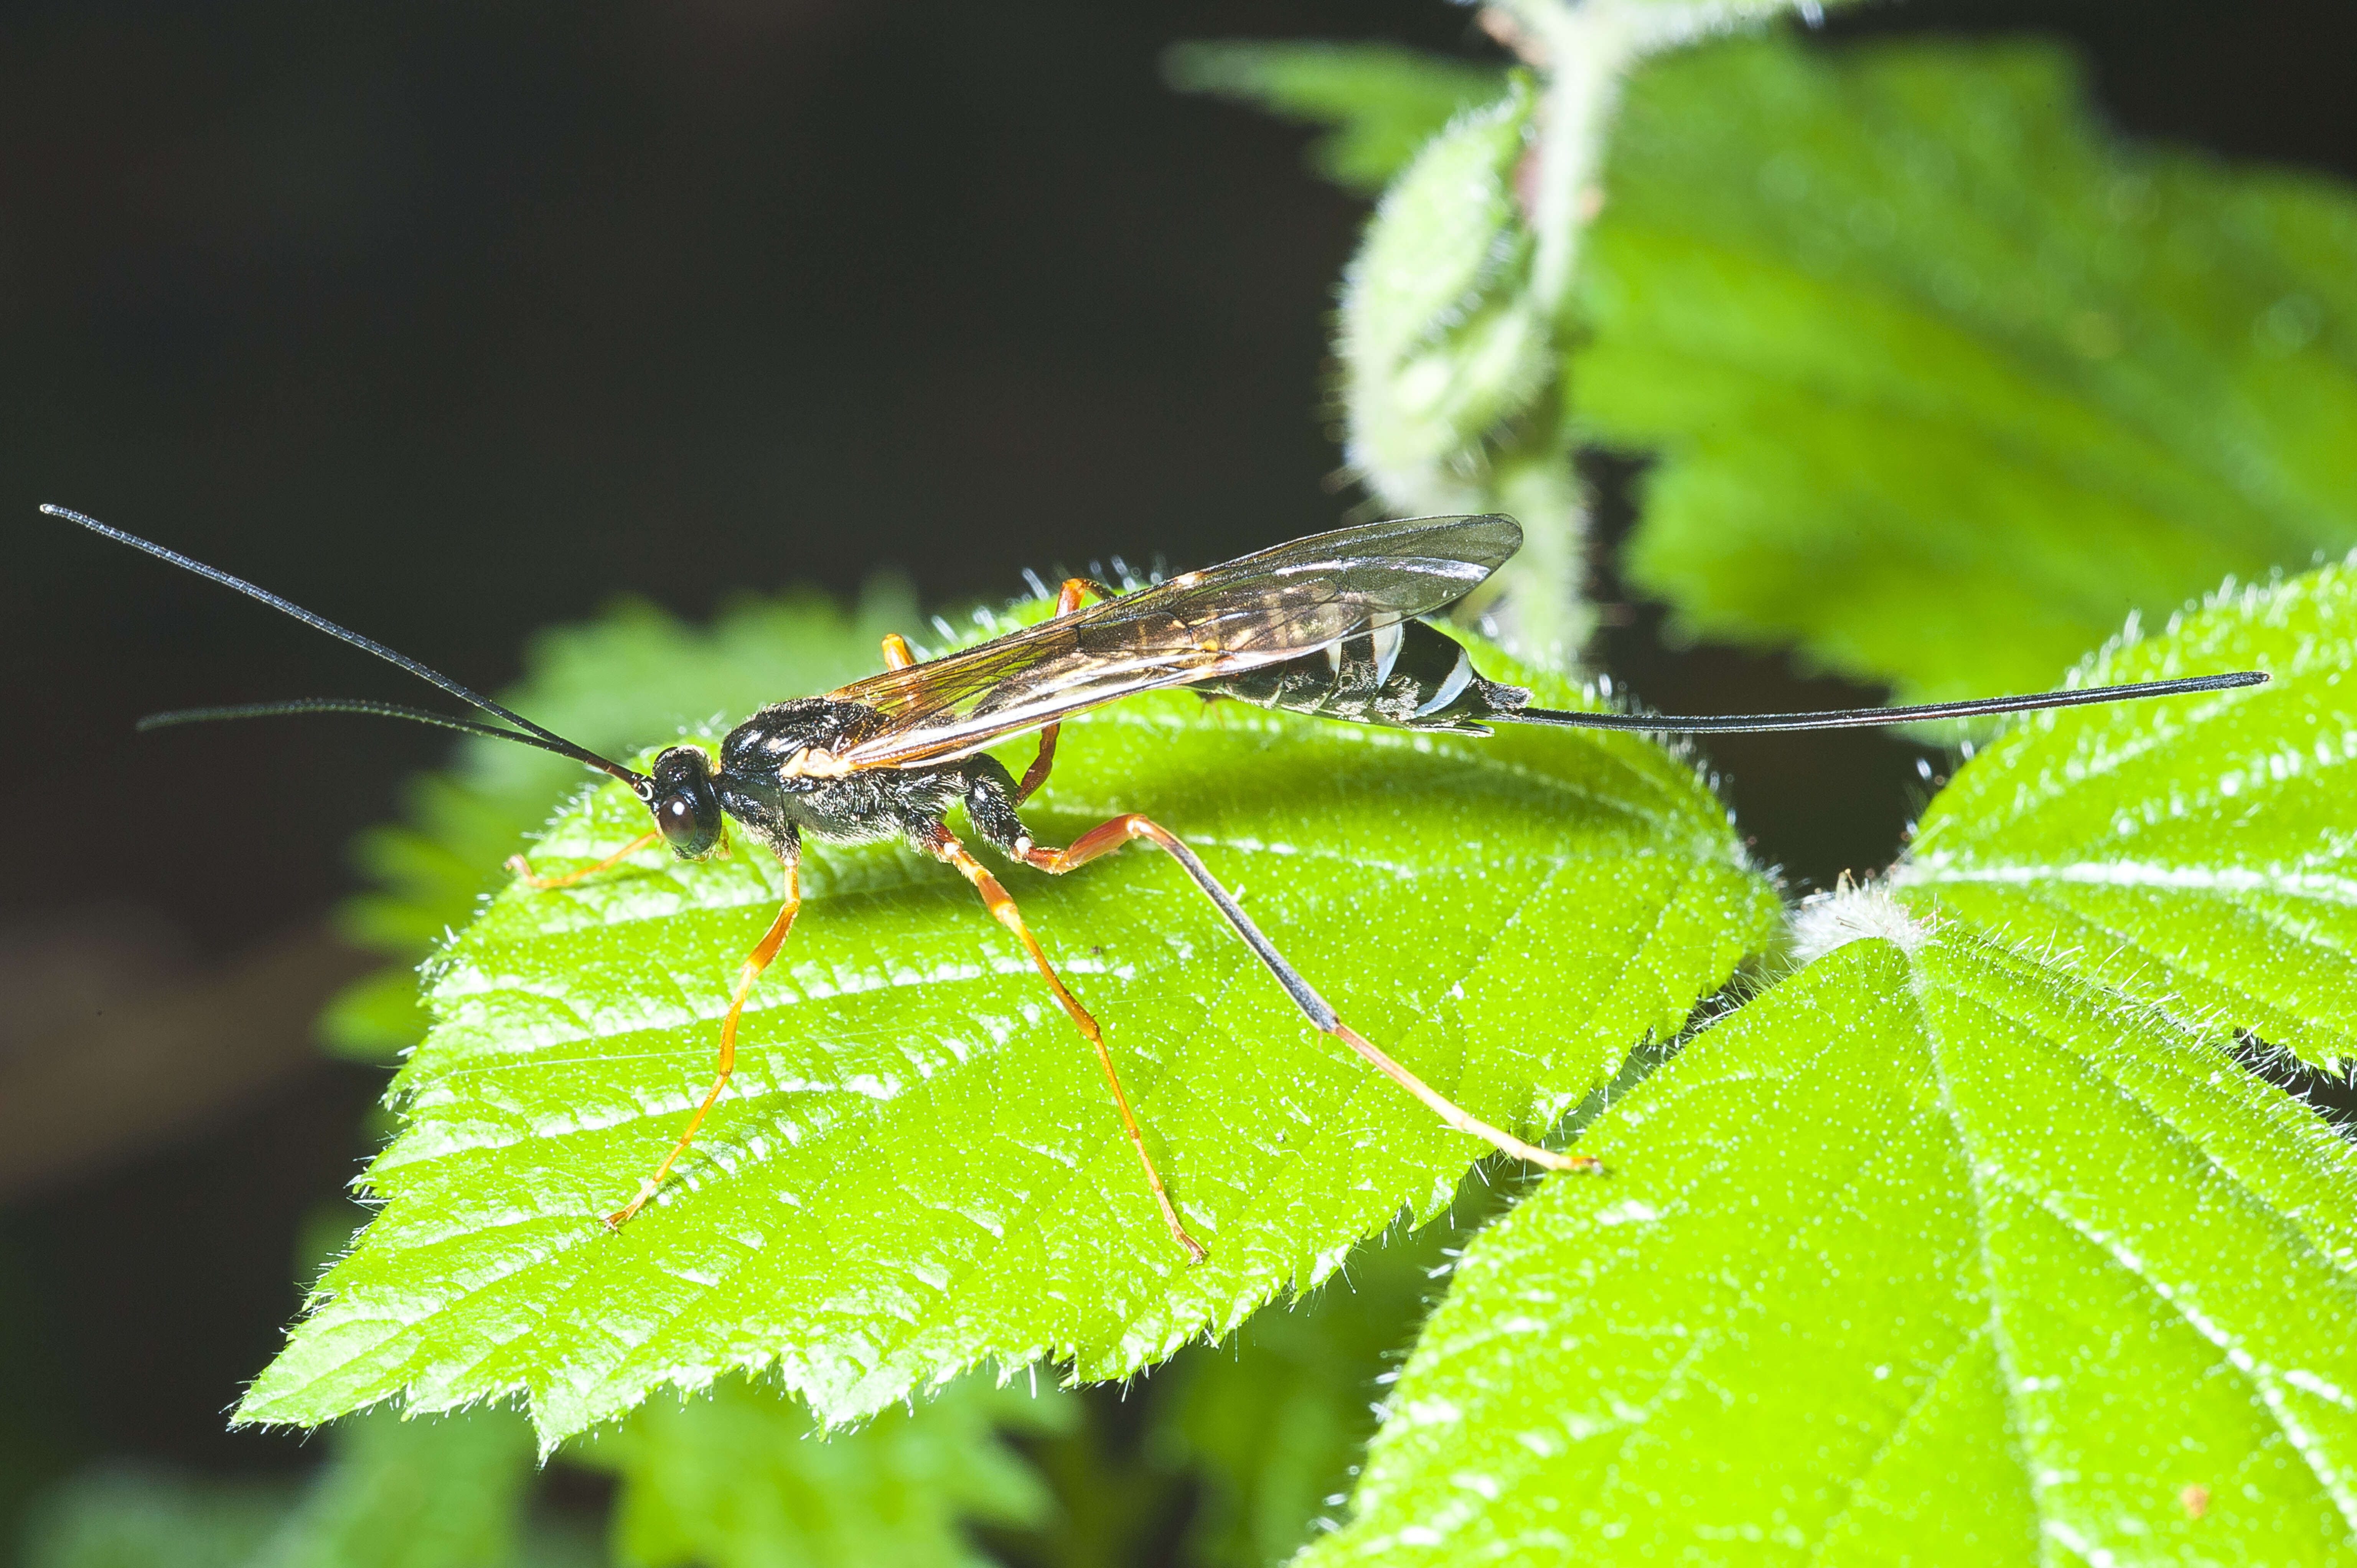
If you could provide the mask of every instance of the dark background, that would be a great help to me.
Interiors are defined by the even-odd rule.
[[[1118,553],[1199,565],[1340,521],[1322,394],[1329,306],[1363,209],[1303,172],[1305,133],[1161,88],[1155,62],[1167,43],[1202,36],[1375,38],[1488,55],[1469,11],[1426,0],[985,7],[879,0],[674,0],[669,5],[244,3],[13,5],[0,13],[0,484],[8,728],[19,760],[2,780],[12,870],[0,895],[0,981],[122,938],[151,972],[197,976],[321,915],[353,885],[343,846],[446,748],[431,733],[350,720],[131,736],[133,719],[160,707],[313,693],[420,698],[397,674],[230,595],[33,512],[59,500],[244,575],[490,690],[512,678],[525,633],[633,592],[694,617],[733,590],[807,579],[841,591],[890,564],[936,600],[1017,592],[1019,569]],[[19,1486],[104,1452],[248,1468],[300,1459],[291,1439],[223,1434],[221,1417],[296,1306],[288,1275],[298,1220],[354,1170],[376,1074],[320,1065],[175,1144],[27,1188],[0,1217],[0,1456]],[[2356,16],[2345,4],[1947,3],[1840,15],[1826,34],[2037,29],[2078,40],[2104,107],[2124,128],[2244,156],[2357,174]],[[1879,736],[1733,740],[1716,749],[1761,854],[1808,883],[1888,861],[1919,792],[1912,750]],[[1663,651],[1641,607],[1606,639],[1605,661],[1648,700],[1672,711],[1829,705],[1877,698],[1727,653]]]

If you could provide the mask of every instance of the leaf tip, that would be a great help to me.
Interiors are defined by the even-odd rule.
[[[1911,957],[1929,935],[1929,929],[1893,897],[1887,883],[1878,879],[1853,884],[1846,873],[1835,890],[1811,895],[1793,914],[1792,929],[1793,958],[1802,966],[1853,941],[1870,939],[1888,940]]]

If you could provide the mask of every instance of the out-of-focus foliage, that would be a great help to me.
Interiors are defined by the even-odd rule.
[[[1317,43],[1208,42],[1177,46],[1164,59],[1165,78],[1178,90],[1220,95],[1258,104],[1287,118],[1332,128],[1311,145],[1311,166],[1336,184],[1371,193],[1384,186],[1448,120],[1462,110],[1495,100],[1504,91],[1502,71],[1393,46]]]
[[[577,1529],[530,1516],[528,1493],[535,1474],[531,1430],[515,1413],[493,1410],[405,1423],[389,1410],[358,1416],[334,1428],[330,1460],[307,1485],[231,1483],[160,1474],[103,1472],[66,1484],[49,1496],[27,1539],[27,1568],[588,1568],[602,1559],[590,1537]]]
[[[1972,760],[1939,801],[1900,891],[1847,890],[1802,914],[1800,950],[1826,956],[1717,1025],[1597,1122],[1582,1143],[1617,1173],[1610,1184],[1551,1182],[1472,1247],[1403,1378],[1346,1529],[1309,1562],[1637,1561],[1738,1541],[1760,1562],[2032,1563],[2058,1542],[2082,1561],[2357,1561],[2357,1357],[2344,1328],[2357,1304],[2357,1149],[2305,1105],[2238,1065],[2234,1037],[2264,1025],[2302,1043],[2347,1037],[2344,771],[2357,754],[2357,697],[2345,680],[2357,612],[2350,572],[2337,567],[2221,602],[2156,639],[2115,650],[2087,672],[2104,680],[2255,665],[2274,671],[2272,686],[2123,709],[2041,714]]]
[[[1821,52],[1767,39],[1666,59],[1636,79],[1618,128],[1581,293],[1593,334],[1570,365],[1575,409],[1591,437],[1657,453],[1627,561],[1634,582],[1671,602],[1687,630],[1762,646],[1796,645],[1811,660],[1925,698],[2041,688],[2135,611],[2162,618],[2227,575],[2304,567],[2357,538],[2357,199],[2331,182],[2122,145],[2093,121],[2067,58],[2048,45],[1907,45]]]
[[[823,595],[806,592],[741,601],[705,627],[689,626],[644,602],[625,602],[597,621],[540,632],[527,650],[528,676],[502,700],[545,726],[608,757],[669,740],[687,728],[735,722],[768,703],[832,689],[877,669],[880,638],[921,625],[908,590],[898,579],[881,578],[849,612]],[[360,841],[359,858],[380,890],[355,900],[346,912],[346,926],[357,940],[400,961],[342,996],[325,1021],[331,1044],[348,1055],[386,1061],[424,1036],[415,966],[509,879],[501,865],[595,776],[563,757],[515,744],[472,738],[460,744],[452,768],[419,779],[410,786],[407,822],[373,830]]]
[[[1102,1020],[1177,1199],[1213,1256],[1190,1270],[1157,1219],[1100,1079],[1022,957],[954,875],[898,846],[812,852],[801,924],[748,1009],[733,1091],[662,1197],[618,1234],[599,1218],[637,1190],[705,1089],[728,983],[775,907],[776,871],[752,854],[687,867],[657,854],[562,894],[504,893],[436,965],[437,1026],[399,1082],[407,1127],[370,1174],[385,1206],[241,1411],[241,1420],[313,1422],[400,1393],[428,1410],[525,1391],[548,1441],[623,1412],[658,1386],[769,1365],[834,1420],[866,1413],[968,1364],[1070,1358],[1079,1377],[1122,1376],[1324,1276],[1360,1238],[1444,1205],[1479,1148],[1297,1020],[1284,994],[1167,863],[1135,850],[1071,878],[1009,877],[1032,922]],[[1149,808],[1193,842],[1343,1013],[1480,1116],[1543,1128],[1609,1076],[1636,1042],[1672,1031],[1761,939],[1774,901],[1731,839],[1722,808],[1684,764],[1636,737],[1523,732],[1479,741],[1395,735],[1174,697],[1139,698],[1073,723],[1034,820],[1060,840],[1125,808]],[[565,816],[540,852],[550,868],[593,857],[640,832],[645,811],[619,789]],[[1377,911],[1386,961],[1362,961]],[[1558,704],[1593,699],[1540,680]]]
[[[84,1476],[53,1489],[41,1499],[29,1519],[20,1558],[26,1568],[249,1568],[284,1521],[295,1489],[276,1483],[224,1483],[145,1470],[112,1469]]]
[[[334,1457],[259,1561],[269,1568],[438,1568],[453,1563],[503,1564],[523,1562],[526,1498],[534,1470],[534,1449],[529,1427],[511,1411],[485,1410],[405,1422],[389,1409],[356,1416],[336,1429]]]
[[[1054,1505],[1036,1472],[1000,1441],[999,1432],[1048,1433],[1065,1428],[1073,1413],[1068,1396],[995,1388],[985,1379],[955,1383],[912,1410],[892,1409],[855,1429],[824,1435],[797,1402],[737,1378],[681,1402],[651,1400],[617,1428],[578,1442],[566,1450],[568,1459],[613,1473],[619,1484],[612,1532],[617,1559],[636,1568],[826,1568],[852,1563],[905,1568],[960,1568],[985,1563],[964,1532],[968,1524],[1028,1530],[1050,1523]]]
[[[1924,699],[2043,686],[2134,612],[2161,618],[2226,575],[2305,566],[2357,539],[2357,200],[2331,181],[2127,145],[2094,123],[2067,58],[2048,45],[1910,44],[1825,50],[1771,37],[1664,56],[1631,77],[1584,240],[1566,367],[1534,359],[1521,285],[1529,276],[1527,216],[1506,199],[1531,166],[1475,127],[1521,122],[1503,97],[1444,133],[1437,100],[1471,83],[1460,62],[1433,59],[1426,84],[1383,94],[1408,72],[1395,50],[1329,98],[1287,91],[1281,45],[1257,80],[1243,57],[1222,53],[1222,87],[1396,148],[1425,126],[1426,173],[1402,168],[1357,268],[1451,284],[1439,306],[1419,301],[1411,334],[1369,330],[1372,298],[1345,310],[1354,460],[1386,497],[1480,491],[1484,435],[1560,377],[1569,434],[1654,456],[1626,563],[1634,584],[1670,602],[1684,633],[1799,650],[1807,660]],[[1477,287],[1455,287],[1464,266],[1378,267],[1390,253],[1482,258]],[[1448,200],[1415,199],[1426,177]]]
[[[1447,1219],[1358,1251],[1336,1278],[1306,1300],[1254,1315],[1226,1344],[1194,1348],[1157,1378],[1157,1458],[1197,1477],[1202,1487],[1186,1541],[1189,1562],[1222,1568],[1260,1568],[1283,1563],[1311,1536],[1314,1521],[1337,1515],[1375,1421],[1374,1409],[1440,1288],[1451,1259],[1480,1223],[1504,1209],[1503,1195],[1469,1179]]]
[[[494,868],[582,779],[557,759],[483,741],[366,851],[387,890],[354,915],[366,939],[409,962],[473,918],[431,972],[439,1026],[399,1081],[406,1130],[371,1174],[387,1206],[242,1413],[307,1423],[388,1398],[434,1409],[527,1391],[544,1444],[628,1411],[556,1452],[618,1478],[615,1553],[638,1565],[972,1561],[971,1528],[1026,1531],[1025,1560],[1094,1567],[1192,1505],[1186,1560],[1226,1568],[1281,1562],[1340,1504],[1396,1355],[1433,1293],[1449,1292],[1394,1395],[1348,1522],[1307,1561],[1703,1560],[2004,1563],[2041,1559],[2357,1561],[2357,1369],[2342,1331],[2357,1298],[2357,1159],[2315,1115],[2239,1065],[2253,1044],[2338,1068],[2349,1060],[2352,578],[2340,568],[2214,604],[2083,666],[2087,682],[2265,667],[2271,690],[2030,719],[1958,773],[1890,883],[1803,912],[1804,970],[1728,1015],[1626,1097],[1592,1094],[1641,1038],[1664,1041],[1761,936],[1772,900],[1686,768],[1631,737],[1417,741],[1153,698],[1077,723],[1037,818],[1056,837],[1139,806],[1188,832],[1345,1014],[1491,1120],[1540,1126],[1586,1095],[1609,1178],[1552,1178],[1448,1271],[1458,1230],[1350,1249],[1437,1212],[1474,1152],[1299,1023],[1169,866],[1137,850],[1067,881],[1008,878],[1109,1033],[1210,1266],[1180,1269],[1079,1044],[959,881],[893,848],[813,854],[802,924],[754,1004],[734,1094],[663,1200],[618,1237],[596,1223],[654,1164],[707,1080],[717,1012],[776,890],[756,858],[684,869],[657,854],[567,894],[505,890]],[[1643,68],[1598,163],[1623,71],[1714,7],[1531,2],[1504,9],[1620,51],[1578,84],[1539,37],[1531,75],[1345,46],[1198,46],[1170,58],[1172,80],[1340,128],[1312,157],[1353,189],[1393,183],[1348,281],[1342,354],[1353,463],[1394,506],[1516,510],[1536,523],[1527,575],[1577,626],[1577,440],[1652,454],[1629,569],[1696,634],[1775,647],[1922,695],[2042,686],[2124,618],[2357,538],[2355,207],[2328,184],[2126,146],[2095,128],[2061,58],[2037,46],[1813,50],[1779,39],[1700,50]],[[499,1409],[405,1423],[382,1408],[337,1425],[329,1466],[299,1492],[91,1477],[49,1499],[35,1567],[586,1563],[586,1544],[532,1518],[525,1418]],[[520,707],[614,753],[872,671],[877,637],[915,622],[904,593],[881,588],[853,616],[813,599],[754,604],[698,632],[642,608],[543,641]],[[1075,1378],[1128,1374],[1207,1333],[1133,1393],[1148,1430],[1111,1444],[1101,1403],[960,1380],[904,1411],[895,1402],[970,1363],[1060,1358]],[[346,1048],[381,1057],[425,1028],[401,970],[339,1011]],[[644,812],[608,789],[563,812],[540,853],[558,865],[635,836]],[[733,1374],[754,1368],[863,1423],[824,1435],[801,1402]],[[1589,164],[1564,165],[1561,128],[1587,113]],[[1547,247],[1579,260],[1576,289],[1544,288]]]
[[[2079,672],[2084,684],[2102,684],[2244,667],[2271,671],[2275,683],[2264,692],[2042,714],[2018,725],[2001,746],[1976,758],[1932,803],[1896,877],[1903,898],[1927,914],[1965,918],[2009,944],[2065,955],[2089,975],[2196,1025],[2238,1032],[2337,1073],[2357,1057],[2350,1010],[2357,980],[2357,703],[2347,685],[2357,660],[2357,573],[2341,564],[2273,588],[2230,593],[2158,638],[2115,646]]]

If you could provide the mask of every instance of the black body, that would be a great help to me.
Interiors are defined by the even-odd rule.
[[[1476,735],[1491,733],[1482,721],[1509,717],[1527,704],[1527,690],[1488,681],[1474,669],[1467,648],[1420,620],[1401,620],[1361,633],[1296,659],[1200,684],[1197,689],[1263,706],[1319,717],[1405,728]]]
[[[1016,781],[996,759],[982,754],[934,768],[866,769],[823,777],[795,770],[795,758],[831,752],[877,722],[874,711],[824,698],[804,698],[765,707],[726,736],[717,768],[700,747],[676,746],[657,757],[653,777],[660,791],[650,804],[667,840],[683,859],[702,859],[716,847],[725,813],[784,860],[797,859],[803,838],[839,843],[867,843],[898,836],[925,847],[942,842],[948,811],[963,803],[976,832],[1003,849],[1027,848],[1032,841],[1015,812]],[[675,834],[666,825],[676,819],[685,825]]]
[[[796,759],[839,755],[885,728],[888,719],[865,704],[828,698],[803,698],[767,706],[728,733],[716,768],[699,747],[673,746],[656,758],[651,808],[666,839],[683,858],[701,858],[716,848],[724,812],[782,857],[794,857],[803,838],[848,844],[900,836],[920,844],[939,842],[949,809],[963,803],[977,833],[1010,852],[1031,842],[1015,811],[1015,780],[985,753],[937,766],[864,768],[832,775],[798,769]],[[1343,721],[1456,734],[1489,735],[1484,720],[1513,719],[1527,703],[1529,692],[1482,678],[1464,646],[1420,621],[1398,620],[1300,657],[1192,687],[1269,709]]]

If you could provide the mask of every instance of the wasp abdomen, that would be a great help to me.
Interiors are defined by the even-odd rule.
[[[1271,708],[1332,719],[1409,728],[1475,734],[1489,733],[1480,721],[1527,702],[1527,693],[1486,680],[1474,668],[1468,650],[1446,635],[1418,620],[1394,620],[1297,658],[1203,683],[1200,689]]]

